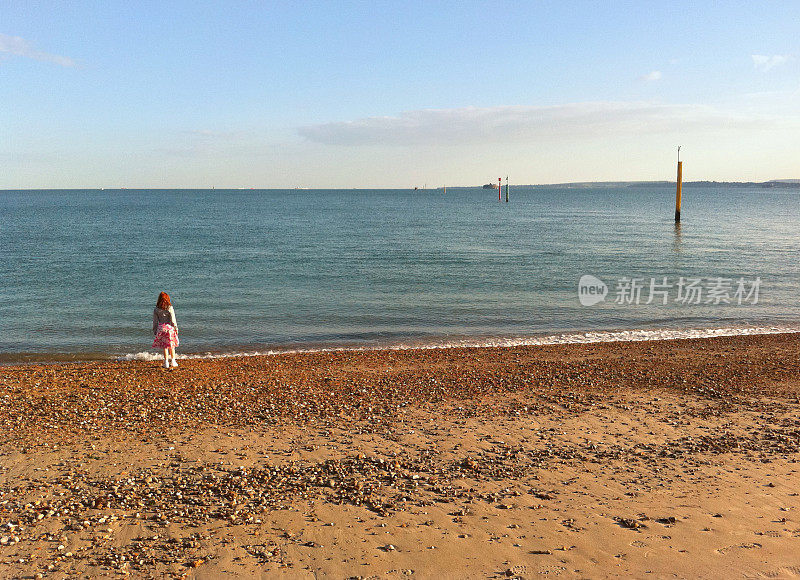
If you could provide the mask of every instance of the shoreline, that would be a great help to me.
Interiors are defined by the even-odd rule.
[[[298,353],[275,356],[185,360],[173,371],[135,361],[3,367],[0,378],[0,520],[0,574],[4,576],[228,578],[267,575],[290,578],[407,577],[528,578],[542,574],[570,577],[677,577],[788,576],[799,573],[796,546],[800,528],[800,342],[794,334],[774,334],[692,339],[532,346]]]
[[[613,342],[632,342],[674,340],[736,336],[744,336],[800,333],[800,327],[781,324],[758,326],[750,325],[740,326],[706,327],[677,329],[673,328],[645,328],[554,332],[523,336],[481,336],[447,337],[407,340],[392,343],[363,345],[349,344],[326,344],[303,346],[268,346],[215,351],[178,352],[179,360],[204,359],[222,359],[236,357],[252,357],[323,352],[352,352],[421,350],[455,348],[483,348],[556,345],[561,344],[587,344]],[[154,349],[124,354],[105,352],[60,352],[56,353],[36,352],[0,353],[0,367],[33,364],[77,364],[102,361],[131,361],[148,362],[160,360],[164,357]]]

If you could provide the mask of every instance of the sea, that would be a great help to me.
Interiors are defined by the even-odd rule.
[[[28,190],[0,191],[0,363],[110,359],[150,360],[161,356],[152,347],[152,313],[159,291],[169,292],[177,315],[181,357],[207,357],[309,350],[539,344],[786,332],[800,331],[800,190],[711,184],[683,186],[682,223],[674,223],[675,184],[630,186],[510,186],[508,203],[494,190],[479,188],[317,190],[313,189]]]

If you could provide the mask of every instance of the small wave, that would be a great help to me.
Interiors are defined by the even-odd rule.
[[[163,355],[144,351],[142,352],[126,354],[122,356],[116,357],[115,360],[122,361],[146,361],[163,360]],[[177,358],[181,358],[179,355]]]
[[[176,354],[176,358],[180,360],[193,359],[211,359],[250,356],[265,356],[283,354],[309,352],[317,352],[337,350],[355,350],[344,348],[314,349],[281,350],[228,352],[220,353],[213,353],[209,352],[205,353]],[[143,352],[131,353],[112,358],[117,361],[163,361],[163,355],[144,351]]]
[[[646,329],[568,333],[531,337],[504,337],[452,339],[437,341],[379,346],[360,346],[314,347],[295,349],[279,349],[214,353],[208,352],[202,353],[180,354],[177,359],[211,359],[237,357],[270,356],[285,354],[324,352],[390,350],[432,349],[451,348],[539,346],[567,344],[583,344],[596,343],[654,341],[794,333],[800,332],[800,328],[787,326],[772,326],[768,327],[739,327],[688,329]],[[150,352],[140,352],[124,355],[115,359],[121,361],[148,361],[163,360],[163,355]]]

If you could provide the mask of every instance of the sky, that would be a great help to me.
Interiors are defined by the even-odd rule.
[[[680,145],[685,180],[757,181],[800,177],[800,2],[703,2],[462,1],[257,2],[253,1],[51,2],[0,0],[0,189],[112,187],[400,188],[477,185],[508,176],[512,184],[637,180],[674,180],[676,149]]]

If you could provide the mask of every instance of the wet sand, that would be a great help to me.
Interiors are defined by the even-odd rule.
[[[784,577],[800,575],[800,336],[787,334],[672,341],[526,347],[320,353],[182,361],[179,368],[165,371],[157,363],[125,362],[0,367],[0,577],[166,577],[487,578],[579,577],[695,578]]]

